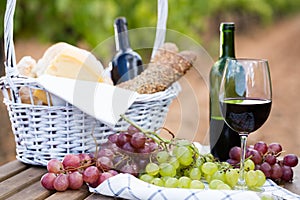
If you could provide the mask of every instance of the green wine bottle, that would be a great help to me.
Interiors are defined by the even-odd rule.
[[[219,92],[221,79],[225,64],[227,58],[235,58],[234,34],[235,24],[231,22],[220,23],[220,55],[219,59],[213,66],[210,72],[210,95],[210,120],[210,126],[209,130],[210,138],[210,149],[212,154],[221,161],[226,161],[229,157],[229,153],[230,149],[234,146],[240,146],[240,138],[238,133],[234,131],[225,123],[220,111],[219,104]]]

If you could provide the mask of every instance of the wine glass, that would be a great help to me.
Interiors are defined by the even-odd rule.
[[[235,59],[231,58],[226,60],[225,66],[220,87],[219,99],[220,105],[220,109],[225,121],[229,127],[239,133],[241,140],[241,155],[239,179],[235,189],[245,190],[250,189],[246,186],[244,169],[244,165],[246,150],[246,144],[248,135],[258,129],[264,124],[268,117],[271,109],[272,99],[272,91],[270,73],[268,63],[268,61],[263,59]]]

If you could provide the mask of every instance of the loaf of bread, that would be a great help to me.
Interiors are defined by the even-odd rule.
[[[149,94],[161,91],[163,91],[185,74],[192,66],[194,61],[196,60],[196,54],[192,51],[186,51],[178,52],[178,49],[176,45],[172,43],[165,43],[157,52],[151,61],[146,69],[139,75],[133,79],[119,84],[118,87],[135,91],[141,94]]]
[[[29,56],[24,56],[17,64],[16,66],[18,71],[21,76],[32,77],[32,78],[36,76],[34,75],[36,74],[32,73],[32,69],[35,67],[36,63],[35,59]],[[37,97],[34,96],[33,95],[31,100],[30,93],[30,88],[26,86],[24,86],[20,88],[19,92],[21,99],[22,103],[29,104],[41,105],[43,103],[42,100]]]

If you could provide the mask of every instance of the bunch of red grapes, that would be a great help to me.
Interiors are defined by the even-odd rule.
[[[41,179],[42,186],[50,190],[64,191],[68,189],[78,189],[85,183],[94,188],[107,179],[119,173],[128,173],[137,176],[145,167],[149,162],[151,156],[158,148],[158,144],[152,139],[148,137],[132,125],[130,125],[126,131],[110,135],[107,142],[101,145],[101,148],[92,154],[67,154],[62,161],[55,159],[51,159],[47,164],[47,168],[48,172]]]
[[[277,183],[287,182],[291,182],[293,179],[293,169],[298,163],[298,157],[294,154],[288,154],[280,158],[281,153],[283,152],[282,147],[279,143],[272,143],[268,145],[264,142],[260,141],[252,145],[247,147],[246,157],[252,160],[255,164],[255,168],[263,171],[266,177],[271,179]],[[241,154],[241,147],[233,147],[228,154],[230,158],[226,161],[234,166],[238,167],[239,165]]]

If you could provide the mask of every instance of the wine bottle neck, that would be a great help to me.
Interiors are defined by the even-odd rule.
[[[224,24],[222,29],[222,25],[221,24],[220,37],[220,58],[232,57],[235,58],[235,52],[234,35],[234,27],[228,28],[224,27]]]
[[[130,49],[130,45],[128,36],[127,23],[125,18],[121,17],[116,19],[114,25],[115,32],[115,36],[116,50],[119,51],[126,51]]]

